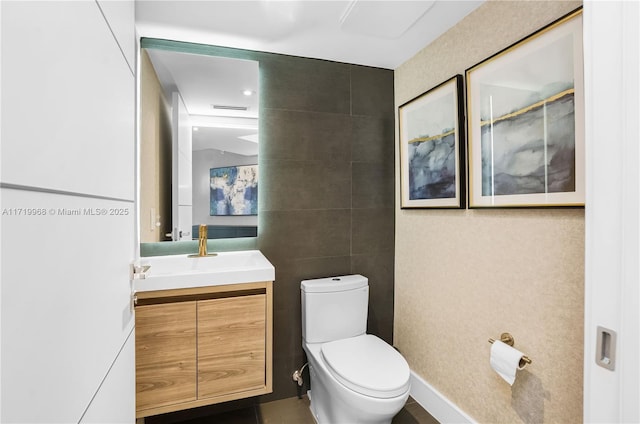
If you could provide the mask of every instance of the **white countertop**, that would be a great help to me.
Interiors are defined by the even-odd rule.
[[[149,266],[144,278],[134,279],[134,290],[138,292],[221,285],[268,281],[273,281],[275,277],[275,270],[273,266],[259,250],[250,250],[249,251],[221,252],[216,256],[191,258],[186,255],[177,255],[146,257],[140,259],[139,266]]]

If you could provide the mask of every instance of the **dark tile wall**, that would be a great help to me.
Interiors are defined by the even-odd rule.
[[[297,396],[297,386],[290,375],[305,363],[301,337],[300,282],[305,279],[359,273],[369,278],[370,292],[368,331],[391,343],[393,335],[394,239],[394,108],[393,71],[312,59],[159,40],[153,44],[158,48],[256,60],[260,62],[260,180],[258,236],[256,245],[275,266],[276,278],[274,285],[274,360],[273,367],[274,393],[260,398],[262,402]]]
[[[296,396],[296,387],[290,375],[305,362],[301,342],[300,280],[360,272],[369,278],[370,288],[369,331],[392,343],[393,324],[394,187],[394,152],[393,71],[296,57],[268,55],[260,59],[261,91],[260,210],[258,247],[277,268],[274,295],[274,394],[264,397],[264,401]]]

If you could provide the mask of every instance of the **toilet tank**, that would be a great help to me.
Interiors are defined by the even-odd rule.
[[[360,274],[309,280],[301,281],[302,325],[303,342],[312,343],[319,343],[362,335],[366,333],[368,306],[368,279]]]

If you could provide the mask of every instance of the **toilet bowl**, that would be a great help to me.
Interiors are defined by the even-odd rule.
[[[303,346],[309,362],[311,389],[309,393],[311,411],[319,424],[387,424],[402,409],[409,395],[410,387],[410,369],[402,355],[381,339],[365,332],[368,302],[368,280],[360,274],[322,279],[303,281],[301,285],[303,318]]]

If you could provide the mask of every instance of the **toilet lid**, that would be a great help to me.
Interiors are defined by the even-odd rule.
[[[342,384],[355,391],[364,395],[380,398],[389,398],[401,395],[409,389],[410,370],[405,358],[392,347],[376,336],[366,334],[361,336],[324,343],[322,347],[322,355],[329,370]]]

